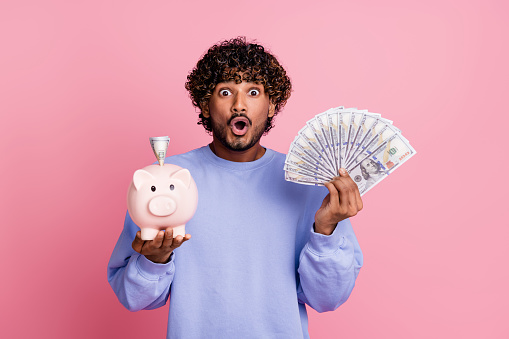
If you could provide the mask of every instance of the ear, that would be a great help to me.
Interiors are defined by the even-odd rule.
[[[176,172],[170,175],[171,178],[179,180],[183,182],[186,188],[189,188],[191,181],[191,175],[188,169],[181,169]]]
[[[139,190],[142,185],[147,181],[155,178],[154,177],[151,173],[141,169],[135,172],[133,176],[133,183],[137,191],[138,190]]]
[[[275,104],[271,101],[270,100],[269,105],[268,117],[271,118],[274,116],[275,112]]]
[[[200,106],[201,110],[201,114],[206,118],[209,118],[210,116],[209,108],[208,106],[208,102],[206,103],[204,103],[200,105],[201,107]]]

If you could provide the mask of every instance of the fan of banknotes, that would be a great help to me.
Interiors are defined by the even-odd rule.
[[[292,182],[309,185],[322,185],[337,176],[339,168],[345,168],[358,186],[361,196],[384,179],[402,164],[416,154],[415,150],[402,135],[400,130],[393,125],[392,121],[383,118],[379,114],[353,108],[340,107],[332,108],[314,117],[300,130],[291,145],[285,161],[285,179]]]

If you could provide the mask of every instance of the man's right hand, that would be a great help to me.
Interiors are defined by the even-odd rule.
[[[141,232],[138,231],[131,247],[137,252],[145,256],[149,260],[155,263],[163,264],[168,262],[174,249],[180,247],[183,243],[191,238],[191,234],[187,234],[183,237],[180,235],[173,239],[173,229],[169,227],[164,231],[159,231],[155,239],[146,241],[141,239]]]

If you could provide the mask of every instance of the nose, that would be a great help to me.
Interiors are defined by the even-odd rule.
[[[246,112],[247,108],[245,95],[241,92],[240,92],[235,95],[232,105],[232,111],[235,113]]]
[[[155,197],[151,199],[148,205],[149,210],[153,215],[161,217],[168,216],[175,212],[177,207],[175,201],[169,197],[164,196]]]

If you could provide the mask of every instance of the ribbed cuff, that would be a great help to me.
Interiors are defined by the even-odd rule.
[[[164,264],[155,263],[146,258],[144,255],[139,255],[139,256],[136,262],[136,266],[140,274],[144,277],[149,280],[157,280],[161,277],[165,275],[169,275],[173,273],[174,269],[174,253],[172,253],[169,262]]]
[[[319,256],[325,256],[330,255],[334,253],[343,246],[346,240],[344,236],[343,237],[338,229],[337,225],[335,229],[331,235],[326,235],[314,232],[313,228],[311,231],[310,238],[308,244],[309,250],[315,254]]]

